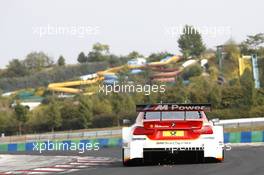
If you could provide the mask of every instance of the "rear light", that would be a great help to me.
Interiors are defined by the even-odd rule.
[[[154,129],[147,129],[143,127],[139,126],[135,128],[133,134],[134,135],[152,135],[154,133]]]
[[[194,133],[205,134],[213,134],[213,131],[211,126],[207,125],[205,127],[204,125],[201,129],[195,130],[193,130]]]

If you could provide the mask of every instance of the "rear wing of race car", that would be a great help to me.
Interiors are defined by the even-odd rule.
[[[211,104],[179,104],[170,103],[166,104],[146,104],[136,105],[136,111],[139,112],[162,111],[210,111],[211,109]]]

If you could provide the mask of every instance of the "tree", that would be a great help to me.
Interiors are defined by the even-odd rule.
[[[45,111],[45,114],[47,119],[47,123],[52,132],[54,132],[54,129],[60,127],[62,123],[61,113],[60,112],[60,108],[57,102],[53,99],[52,99],[50,103],[48,105]]]
[[[242,85],[243,99],[244,105],[249,106],[253,105],[254,103],[255,95],[254,97],[255,92],[254,83],[253,79],[252,72],[247,68],[244,72],[240,79],[241,87]]]
[[[111,66],[115,66],[123,64],[122,63],[120,57],[117,56],[112,54],[109,56],[109,60],[108,61]]]
[[[207,98],[209,93],[212,86],[210,80],[205,77],[199,76],[201,77],[194,77],[190,78],[190,83],[188,87],[189,99],[191,103],[206,103],[208,102],[208,98]]]
[[[130,113],[135,111],[135,104],[133,100],[130,95],[124,94],[115,93],[113,94],[112,95],[112,101],[113,111],[115,115],[115,124],[116,122],[117,126],[120,126],[120,119],[127,117]]]
[[[105,44],[97,43],[96,42],[93,46],[92,52],[91,50],[88,54],[88,61],[94,62],[99,61],[106,61],[110,58],[109,53],[109,46]]]
[[[61,55],[58,60],[57,63],[59,66],[64,66],[65,64],[65,58]]]
[[[151,53],[153,54],[149,55],[148,60],[149,62],[160,61],[160,60],[165,58],[168,57],[173,56],[173,54],[166,52],[161,52],[159,53]]]
[[[7,69],[5,73],[4,74],[5,76],[10,77],[21,77],[27,75],[28,73],[26,66],[19,60],[18,59],[15,59],[11,60],[7,66]]]
[[[88,59],[87,58],[83,52],[81,52],[78,56],[77,61],[82,64],[83,63],[87,63],[88,61]]]
[[[79,99],[79,106],[78,110],[80,115],[81,115],[80,117],[85,119],[86,123],[85,122],[85,127],[87,128],[91,125],[91,121],[93,116],[92,110],[94,102],[94,101],[91,100],[91,99],[84,96],[80,96]]]
[[[190,26],[186,25],[183,30],[183,33],[178,40],[178,44],[184,57],[187,58],[190,56],[194,56],[198,57],[200,56],[202,52],[204,52],[206,48],[204,44],[203,43],[201,35],[193,26]]]
[[[199,76],[202,74],[202,69],[200,65],[194,65],[184,70],[182,74],[182,78],[186,80],[190,78],[190,77]]]
[[[238,46],[234,40],[231,39],[227,41],[225,45],[225,49],[224,47],[226,54],[226,58],[235,62],[237,62],[239,57],[240,57],[240,50]]]
[[[14,109],[16,118],[18,122],[19,133],[21,136],[22,130],[22,126],[27,120],[27,118],[28,108],[18,103],[18,104],[15,105]]]
[[[28,120],[26,124],[28,128],[31,132],[45,132],[50,131],[50,127],[48,121],[51,120],[47,117],[46,113],[47,109],[47,105],[42,105],[38,107],[31,111],[30,112],[28,116]]]
[[[104,96],[98,96],[98,97],[93,99],[93,114],[99,116],[108,116],[112,114],[112,107],[110,101]]]
[[[17,122],[12,112],[13,111],[0,111],[0,133],[5,133],[5,135],[9,135],[13,134],[17,132]]]
[[[235,84],[236,85],[223,87],[222,93],[222,97],[221,104],[224,108],[239,108],[243,102],[243,98],[244,96],[242,90],[240,86]]]
[[[98,52],[99,52],[105,55],[109,54],[109,46],[105,44],[97,43],[96,42],[93,46],[93,51]]]
[[[259,50],[260,50],[262,45],[264,42],[264,33],[257,33],[259,34],[252,35],[248,35],[246,40],[242,42],[240,46],[242,54],[246,55],[255,53]]]
[[[230,39],[225,43],[224,48],[225,56],[223,60],[222,58],[222,65],[225,65],[221,67],[221,72],[224,73],[224,76],[229,76],[227,77],[231,79],[236,78],[239,72],[239,61],[238,61],[240,57],[241,56],[239,47],[238,46],[234,40]]]
[[[79,108],[78,110],[78,105],[74,105],[74,103],[65,103],[63,107],[61,109],[62,124],[61,127],[63,130],[76,129],[81,129],[86,128],[87,124],[87,121],[84,115],[80,113]]]
[[[264,43],[264,33],[259,33],[255,35],[249,35],[245,42],[245,45],[246,43],[249,47],[250,45],[250,48],[256,49],[260,48],[258,47]]]
[[[140,58],[138,57],[142,57],[144,56],[136,51],[134,51],[130,52],[127,56],[129,59]]]
[[[43,68],[52,66],[53,64],[53,60],[44,53],[42,52],[33,52],[27,55],[25,60],[23,62],[28,70],[33,73],[39,71]]]
[[[214,85],[209,93],[208,98],[208,102],[212,104],[214,108],[216,108],[220,106],[221,102],[221,97],[222,93],[221,95],[221,90],[219,86],[215,85]]]
[[[92,62],[105,61],[107,60],[107,57],[103,55],[99,52],[92,51],[88,53],[88,61]]]

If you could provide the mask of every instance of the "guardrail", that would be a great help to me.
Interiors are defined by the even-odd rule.
[[[52,140],[75,139],[85,139],[96,138],[100,138],[105,137],[103,138],[117,137],[121,135],[123,131],[119,128],[115,128],[117,129],[108,129],[92,131],[68,132],[60,132],[41,134],[31,134],[19,136],[12,136],[0,137],[0,143],[10,143],[29,142],[39,141]],[[261,125],[264,126],[264,117],[262,118],[248,118],[236,119],[218,120],[214,119],[211,121],[213,121],[215,125],[221,125],[225,127],[223,128],[231,128],[247,126],[248,127]]]
[[[19,136],[9,136],[1,137],[0,139],[0,143],[7,143],[26,142],[43,141],[48,140],[54,140],[73,139],[77,139],[75,138],[81,139],[85,138],[85,139],[89,138],[93,138],[112,137],[120,136],[122,132],[121,129],[111,129],[107,130],[90,131],[74,132],[58,132],[42,134],[31,134]]]
[[[213,121],[215,125],[221,125],[225,127],[226,128],[235,127],[252,126],[264,125],[264,117],[260,117],[258,118],[249,118],[233,119],[219,120],[215,119],[211,120]]]

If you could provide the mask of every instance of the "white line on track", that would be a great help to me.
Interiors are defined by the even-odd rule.
[[[97,166],[103,166],[108,165],[116,161],[114,158],[104,157],[91,157],[93,156],[85,157],[79,157],[75,156],[69,157],[67,158],[71,160],[67,162],[65,161],[61,162],[57,160],[55,164],[52,160],[52,155],[48,158],[43,160],[47,162],[50,161],[50,164],[48,165],[49,164],[42,166],[37,166],[38,164],[35,164],[35,167],[30,167],[32,168],[25,166],[26,167],[21,166],[21,169],[15,169],[7,171],[2,172],[2,174],[0,171],[0,175],[9,174],[52,174],[68,172],[74,172],[84,168],[94,169]],[[23,161],[24,163],[27,162],[27,159],[30,160],[28,163],[32,162],[36,163],[38,159],[38,157],[33,158],[29,156],[30,157]],[[16,158],[14,161],[12,156],[10,160],[12,160],[13,164],[11,163],[12,166],[16,165]],[[54,158],[58,158],[60,156],[54,156]],[[39,156],[39,158],[43,159],[44,157]],[[59,158],[64,158],[60,160],[65,160],[65,158],[61,157]],[[39,165],[41,165],[41,163],[39,163]]]

